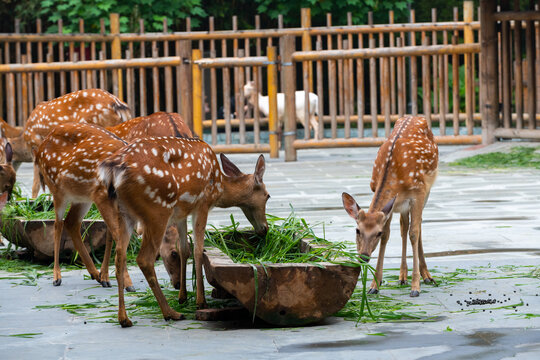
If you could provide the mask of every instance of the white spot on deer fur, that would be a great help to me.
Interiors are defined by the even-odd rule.
[[[142,185],[146,184],[145,183],[145,182],[144,178],[140,175],[138,175],[137,178],[136,177],[138,183]]]
[[[414,176],[414,172],[410,171],[412,172],[409,172],[409,177],[413,177]]]
[[[152,172],[149,166],[147,165],[145,165],[144,168],[143,168],[146,173],[149,174]]]
[[[97,105],[96,103],[96,108],[97,110],[101,110],[102,108],[102,104],[98,103]]]
[[[157,149],[153,148],[152,147],[151,151],[155,157],[156,155],[157,157],[158,151],[157,153]]]
[[[86,91],[82,93],[83,95],[83,97],[87,97],[87,95],[88,95]]]

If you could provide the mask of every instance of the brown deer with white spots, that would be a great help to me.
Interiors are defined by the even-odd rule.
[[[390,233],[390,224],[393,212],[400,213],[400,222],[402,242],[402,255],[399,280],[402,285],[407,282],[406,247],[408,232],[413,251],[413,262],[412,283],[410,297],[417,297],[420,292],[420,275],[426,284],[434,282],[427,268],[422,245],[421,226],[423,209],[437,174],[438,158],[438,148],[424,118],[408,116],[398,119],[389,138],[383,143],[378,152],[373,169],[370,189],[375,193],[368,211],[361,210],[353,197],[346,193],[342,194],[343,205],[347,213],[357,222],[356,237],[357,249],[361,257],[367,262],[380,241],[380,246],[375,275],[369,293],[377,293],[381,281],[385,249]]]
[[[88,89],[73,92],[49,101],[38,104],[30,115],[21,134],[27,147],[31,151],[38,148],[41,143],[50,132],[58,125],[73,122],[80,122],[98,125],[104,127],[116,125],[131,118],[129,107],[115,96],[101,89]],[[32,188],[32,196],[36,197],[39,191],[39,174],[36,166],[34,166],[34,180]],[[27,150],[18,148],[14,152],[19,153]],[[23,142],[17,141],[18,144]]]
[[[60,237],[64,225],[72,237],[75,246],[92,277],[98,280],[103,286],[110,286],[108,275],[108,261],[111,249],[111,240],[107,243],[104,261],[99,275],[91,259],[87,254],[80,238],[80,223],[92,203],[96,204],[111,232],[117,231],[117,226],[124,226],[115,202],[107,197],[107,189],[96,179],[98,162],[128,143],[114,134],[98,126],[82,123],[70,123],[58,126],[43,142],[34,155],[44,183],[51,189],[56,213],[54,259],[55,257],[54,285],[61,285],[61,277],[59,265]],[[157,113],[149,116],[129,120],[110,129],[128,138],[158,135],[191,136],[191,132],[179,114],[171,113]],[[166,261],[166,267],[176,288],[180,287],[179,277],[180,265],[187,262],[187,256],[179,259],[170,248],[165,248],[160,253]],[[187,226],[185,222],[179,225],[178,233],[187,239]],[[131,281],[126,271],[125,282],[127,290],[133,290]],[[73,204],[64,222],[61,221],[66,207],[69,203]],[[177,237],[171,237],[167,242],[178,243]]]
[[[143,229],[143,238],[137,261],[157,300],[165,319],[180,320],[183,316],[171,308],[165,298],[156,277],[154,266],[154,262],[168,224],[173,224],[193,215],[194,255],[196,270],[196,303],[199,308],[206,307],[202,270],[204,237],[208,214],[213,207],[240,207],[257,232],[262,235],[266,234],[268,227],[265,214],[266,203],[269,195],[263,182],[263,176],[265,169],[265,161],[262,155],[258,158],[254,174],[244,174],[225,156],[221,154],[222,172],[215,154],[207,143],[196,139],[189,139],[163,137],[140,139],[124,147],[99,165],[99,177],[109,188],[109,194],[118,198],[119,205],[140,222]],[[132,325],[126,313],[123,296],[120,296],[118,318],[121,325],[126,328]],[[185,294],[179,293],[179,301],[185,301]],[[125,254],[120,254],[117,249],[117,257],[125,258]],[[123,244],[118,247],[124,251],[126,246]],[[128,237],[123,235],[120,241]]]

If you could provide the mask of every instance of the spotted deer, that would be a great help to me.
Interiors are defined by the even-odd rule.
[[[101,89],[88,89],[73,92],[49,101],[38,104],[30,115],[21,134],[28,149],[32,151],[38,147],[45,138],[56,126],[70,122],[83,122],[98,125],[103,127],[116,125],[131,118],[129,107],[115,96]],[[34,166],[34,179],[32,189],[32,196],[36,197],[39,191],[39,174],[36,166]],[[15,149],[16,153],[25,151],[25,149]],[[15,139],[17,144],[21,143],[20,139]]]
[[[119,220],[117,205],[107,197],[107,191],[100,182],[96,181],[97,162],[128,143],[116,135],[98,126],[82,123],[70,123],[60,125],[47,136],[36,152],[35,156],[37,165],[44,182],[49,188],[53,197],[56,212],[54,257],[55,261],[53,285],[61,285],[61,277],[59,265],[60,237],[64,224],[72,238],[75,246],[92,277],[98,280],[103,286],[110,286],[108,275],[108,260],[110,256],[111,245],[110,241],[106,244],[105,259],[99,274],[82,244],[80,236],[80,223],[92,203],[96,204],[110,229],[119,222],[123,224],[123,219]],[[144,117],[132,119],[109,129],[128,139],[139,137],[158,135],[191,136],[191,132],[179,114],[161,112]],[[166,261],[166,267],[176,288],[180,287],[180,265],[187,261],[187,257],[179,259],[172,248],[165,248],[160,253]],[[178,231],[182,237],[187,238],[187,226],[184,221]],[[68,203],[73,203],[64,222],[61,221]],[[176,234],[171,234],[167,241],[178,245]],[[126,285],[128,290],[133,290],[131,281],[126,271]]]
[[[14,169],[12,165],[12,161],[13,153],[12,148],[9,142],[6,142],[4,146],[2,146],[3,152],[3,156],[4,160],[0,164],[0,211],[3,209],[7,202],[11,198],[11,194],[16,180],[16,174]],[[0,242],[1,245],[1,239]]]
[[[421,226],[423,209],[437,174],[438,158],[438,148],[424,118],[408,116],[398,120],[392,133],[379,149],[375,162],[370,186],[375,195],[367,212],[361,209],[351,195],[343,192],[342,197],[345,210],[357,222],[356,237],[357,249],[361,257],[367,262],[380,241],[375,277],[368,293],[377,293],[381,281],[385,249],[390,233],[390,224],[393,212],[400,213],[400,222],[402,242],[402,254],[399,281],[404,285],[407,281],[406,244],[408,232],[413,251],[413,262],[412,283],[410,297],[417,297],[420,292],[420,275],[426,284],[434,282],[427,268],[422,245]]]
[[[207,144],[201,140],[165,137],[154,138],[138,139],[110,156],[99,165],[99,175],[102,182],[106,184],[111,196],[116,196],[121,207],[134,217],[142,224],[143,234],[142,246],[137,257],[137,262],[143,273],[157,300],[165,319],[180,320],[183,316],[171,308],[165,298],[157,280],[154,267],[155,258],[168,224],[173,224],[192,215],[193,219],[194,253],[196,272],[196,303],[199,308],[206,307],[202,270],[204,234],[209,211],[215,206],[225,208],[235,206],[240,207],[257,232],[262,235],[266,233],[268,229],[265,213],[266,203],[269,197],[263,182],[265,167],[264,156],[259,157],[253,174],[243,174],[225,155],[221,154],[222,171],[220,168],[215,154]],[[128,327],[132,325],[126,313],[123,296],[120,291],[118,319],[122,327]],[[126,245],[121,242],[128,238],[124,235],[120,237],[118,248],[124,252]],[[184,302],[187,296],[180,291],[178,300]],[[117,251],[117,257],[125,258],[125,254]]]

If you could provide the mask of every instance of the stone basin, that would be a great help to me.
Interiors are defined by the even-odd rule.
[[[262,265],[234,263],[229,257],[220,250],[214,247],[205,249],[204,256],[204,266],[207,279],[209,283],[218,289],[223,289],[234,297],[253,314],[270,324],[282,326],[300,326],[316,322],[340,310],[347,302],[355,289],[361,268],[325,262],[311,263],[275,263]],[[323,246],[321,245],[310,245],[309,241],[303,240],[302,251],[308,250],[310,246]],[[257,276],[257,292],[255,281],[255,272]]]
[[[23,218],[15,217],[13,218],[0,218],[0,230],[3,236],[11,243],[20,247],[26,248],[34,259],[40,261],[53,261],[54,257],[54,219],[36,220],[27,220]],[[106,242],[106,235],[107,229],[103,220],[83,220],[81,228],[81,234],[83,238],[84,244],[89,252],[93,249],[95,251],[104,247]],[[71,238],[64,228],[61,241],[61,256],[70,256],[75,250]]]

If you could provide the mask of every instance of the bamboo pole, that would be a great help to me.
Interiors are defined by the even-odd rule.
[[[146,94],[147,90],[146,85],[146,69],[143,67],[139,67],[139,83],[140,105],[140,116],[147,116],[147,98]],[[140,45],[140,59],[145,58],[146,54],[145,53],[145,42],[141,40]],[[139,28],[141,33],[144,33],[144,20],[139,18]],[[184,119],[187,119],[187,121],[190,121],[186,116],[184,113]],[[182,113],[182,109],[178,112]]]
[[[322,139],[324,136],[324,123],[322,120],[324,113],[324,97],[323,74],[323,63],[319,59],[316,63],[317,79],[317,94],[319,99],[318,104],[317,114],[318,134],[318,140]],[[322,37],[318,35],[318,39],[316,43],[316,50],[322,51]]]
[[[427,55],[422,55],[422,82],[423,104],[423,108],[424,116],[427,120],[428,126],[431,130],[432,125],[431,102],[431,93],[430,60],[429,62],[430,57]],[[429,38],[425,37],[423,40],[423,45],[427,46],[429,42]]]
[[[302,34],[302,51],[311,51],[312,47],[311,39],[311,35],[308,30],[311,28],[311,8],[301,8],[301,26],[304,30]],[[311,61],[307,65],[308,70],[309,88],[304,90],[312,93],[313,89],[313,69]]]
[[[212,124],[211,129],[212,143],[213,145],[217,144],[218,127],[217,126],[217,78],[216,69],[210,69],[210,80],[211,84],[210,88],[211,92],[211,116]],[[215,40],[210,40],[210,58],[216,58]],[[214,26],[214,17],[209,17],[209,31],[211,32],[215,31]]]
[[[345,76],[345,80],[343,85],[344,89],[343,96],[344,94],[344,111],[345,121],[344,134],[345,138],[350,138],[351,127],[350,122],[350,91],[351,93],[350,85],[348,80],[349,74],[349,60],[345,60],[343,63],[343,72]],[[348,40],[343,40],[343,48],[346,49],[349,47]]]
[[[111,55],[112,59],[121,59],[121,41],[118,35],[120,33],[119,14],[117,13],[110,13],[110,32],[113,37],[111,48]],[[113,72],[113,91],[116,96],[121,100],[123,100],[123,85],[122,70],[118,69]]]
[[[363,139],[364,135],[364,124],[362,120],[365,114],[365,102],[364,69],[364,59],[356,59],[357,79],[357,84],[358,82],[357,91],[357,112],[358,116],[357,121],[358,137]],[[361,49],[363,48],[363,35],[359,33],[358,38],[358,48]]]
[[[226,123],[225,128],[226,140],[226,144],[231,144],[231,119],[230,106],[231,102],[230,87],[230,73],[229,68],[223,68],[223,100],[225,123]],[[223,39],[221,49],[222,47],[222,56],[227,57],[227,44],[225,39]]]
[[[502,85],[502,104],[503,126],[506,128],[510,128],[511,124],[511,80],[510,76],[511,72],[510,35],[510,25],[508,21],[501,22],[501,49]],[[501,10],[505,11],[509,9],[509,0],[501,0]],[[466,82],[466,88],[468,91],[467,84]]]
[[[172,81],[172,69],[169,65],[164,68],[165,86],[165,106],[166,112],[173,112],[173,101],[172,86],[173,88]],[[168,58],[169,54],[169,44],[166,40],[163,44],[163,56]],[[168,26],[167,17],[163,17],[163,33],[168,33]]]
[[[275,47],[268,47],[267,50],[268,61],[267,72],[269,107],[269,118],[268,122],[269,132],[270,158],[279,158],[279,148],[277,132],[277,78],[277,53]]]
[[[438,79],[438,56],[432,56],[432,72],[433,94],[433,112],[438,114],[439,110],[438,99],[439,98]],[[432,46],[436,46],[438,42],[438,36],[437,31],[432,31]],[[437,9],[432,7],[431,12],[432,23],[437,23]]]
[[[85,42],[80,42],[79,48],[80,50],[80,56],[79,60],[81,61],[85,61],[86,59],[86,53],[85,55],[86,50],[86,46]],[[84,70],[81,73],[81,83],[82,89],[87,89],[87,72],[88,71]],[[84,27],[84,21],[83,19],[79,19],[79,33],[82,33],[81,34],[85,32]]]
[[[453,123],[453,135],[459,135],[459,122],[460,100],[460,95],[459,91],[460,87],[459,70],[459,56],[456,54],[452,54],[452,80],[453,78],[452,87]],[[458,43],[458,34],[455,30],[452,36],[452,44],[455,45]],[[458,8],[454,6],[454,20],[458,21]]]
[[[517,115],[516,125],[517,129],[523,128],[523,81],[522,60],[521,37],[521,21],[514,22],[514,64],[515,62],[514,68],[515,96],[515,111]],[[519,0],[514,0],[514,10],[519,10]]]
[[[396,101],[393,99],[396,99],[396,70],[395,68],[396,64],[396,60],[393,56],[390,59],[390,86],[391,100],[392,98],[391,105],[391,113],[394,114],[396,113]],[[395,34],[390,32],[389,37],[389,47],[395,47]],[[394,24],[394,11],[390,9],[389,14],[389,24]],[[422,44],[425,46],[428,44]]]
[[[108,76],[107,71],[100,71],[100,87],[105,90],[109,90],[108,80]],[[107,44],[108,43],[103,40],[101,43],[101,48],[99,56],[99,59],[103,61],[107,59]],[[100,33],[103,37],[106,34],[105,19],[101,18],[100,21]]]
[[[25,116],[24,118],[24,114],[21,110],[23,109],[23,93],[22,95],[23,79],[21,74],[16,74],[16,87],[17,95],[16,99],[17,107],[18,111],[16,112],[17,118],[17,124],[20,125],[27,120]],[[17,63],[22,63],[21,50],[21,45],[18,41],[15,44],[15,59]],[[15,19],[15,33],[20,33],[20,19]]]
[[[480,0],[481,9],[480,18],[482,26],[481,31],[481,36],[482,56],[490,61],[482,61],[481,65],[482,109],[482,144],[490,144],[495,141],[494,130],[498,121],[499,111],[498,104],[497,47],[497,37],[496,22],[494,18],[494,14],[496,9],[496,4],[489,0]]]
[[[318,140],[296,140],[292,145],[297,149],[322,148],[332,148],[355,147],[368,147],[380,146],[386,139],[382,137],[375,138],[365,138],[361,139],[357,138],[345,139],[325,139],[317,141]],[[471,136],[465,135],[458,136],[435,136],[435,142],[441,145],[445,145],[468,144],[473,145],[481,143],[481,135],[475,135]]]
[[[237,72],[237,77],[235,81],[235,86],[237,89],[237,94],[236,111],[238,115],[240,125],[239,128],[239,136],[240,144],[245,144],[246,140],[246,129],[244,108],[245,102],[244,92],[243,90],[245,82],[245,73],[242,68],[234,67],[239,70]],[[238,49],[238,57],[245,57],[244,49]]]
[[[378,114],[377,102],[377,98],[376,69],[376,61],[374,57],[369,59],[370,73],[370,110],[372,118],[372,137],[377,137],[378,135],[377,112]],[[375,47],[375,39],[371,37],[369,44],[370,50],[373,50]]]
[[[418,88],[417,81],[418,77],[417,70],[417,60],[416,56],[411,56],[409,60],[410,60],[410,91],[411,113],[413,115],[418,115],[418,104],[417,100]],[[409,46],[416,46],[416,41],[415,32],[409,33],[410,39]],[[415,23],[415,10],[411,8],[410,13],[410,23]]]
[[[535,51],[535,33],[533,20],[527,20],[526,25],[525,44],[526,48],[527,70],[527,90],[526,107],[528,115],[528,128],[531,130],[536,129],[536,121],[535,117],[536,113],[536,84]],[[536,18],[540,20],[540,17]]]
[[[36,101],[36,105],[44,100],[44,88],[45,84],[44,80],[44,76],[41,72],[40,74],[36,74],[36,78],[37,80],[35,88],[36,88],[36,95],[35,97]],[[37,49],[38,53],[37,62],[43,62],[43,42],[38,42]],[[42,32],[42,26],[41,19],[36,19],[36,31],[38,34]],[[1,55],[0,58],[1,60]]]
[[[202,108],[203,110],[202,97],[202,72],[200,67],[195,64],[192,68],[193,97],[193,130],[195,135],[202,139],[203,137],[203,126],[202,128],[203,115]],[[192,49],[192,61],[200,60],[202,56],[200,49]]]
[[[191,41],[184,41],[180,41],[180,64],[178,65],[180,70],[180,87],[179,89],[182,95],[181,100],[181,112],[182,116],[192,130],[194,129],[193,116],[193,110],[192,106],[193,102],[192,93],[193,95],[192,82],[192,69],[194,68],[189,62],[191,59],[191,54],[192,50]]]
[[[294,52],[295,44],[295,39],[291,36],[286,36],[284,39],[284,50],[282,62],[282,70],[284,73],[285,82],[284,86],[285,98],[285,126],[283,135],[284,139],[285,155],[285,161],[296,161],[296,150],[293,144],[296,137],[295,103],[295,69],[293,65],[292,53]]]
[[[152,69],[152,79],[153,107],[152,112],[157,112],[161,110],[160,103],[160,89],[159,68],[154,66]],[[155,41],[151,43],[152,55],[153,59],[158,59],[159,55],[157,45]]]

